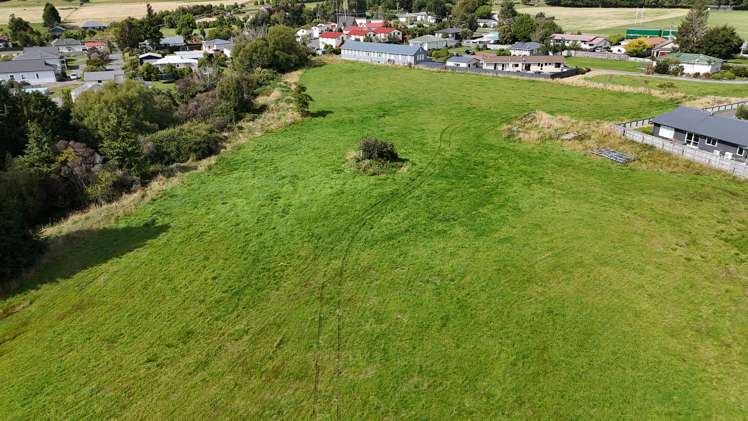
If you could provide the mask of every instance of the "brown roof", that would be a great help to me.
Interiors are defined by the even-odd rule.
[[[511,56],[497,56],[492,54],[476,53],[476,57],[482,61],[488,63],[559,63],[564,64],[565,62],[563,56]]]

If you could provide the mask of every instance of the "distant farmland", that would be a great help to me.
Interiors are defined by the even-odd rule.
[[[122,0],[112,1],[102,0],[78,6],[77,3],[63,2],[55,2],[63,20],[70,23],[81,23],[88,20],[95,20],[107,23],[122,20],[128,17],[143,17],[146,12],[146,3],[142,2]],[[6,24],[11,13],[33,23],[37,23],[42,21],[43,2],[25,2],[11,1],[0,5],[0,24]],[[156,1],[151,3],[155,11],[172,10],[184,5],[212,4],[217,5],[223,4],[230,5],[240,2],[230,0],[208,1]]]

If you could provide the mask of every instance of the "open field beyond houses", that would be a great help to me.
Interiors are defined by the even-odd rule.
[[[101,1],[85,4],[81,7],[76,3],[63,2],[57,5],[60,15],[65,22],[78,24],[90,20],[94,20],[107,23],[122,20],[131,17],[139,18],[146,15],[146,2],[126,1],[118,0],[113,2]],[[13,14],[30,22],[35,23],[42,22],[43,4],[30,6],[21,5],[7,6],[0,2],[0,24],[6,25],[10,15]],[[234,4],[238,1],[228,0],[221,0],[217,1],[159,1],[150,3],[156,12],[164,10],[173,10],[185,5],[212,4],[216,5],[223,4]]]
[[[92,233],[36,272],[30,288],[0,303],[0,379],[0,412],[5,418],[120,418],[353,419],[538,418],[697,418],[739,419],[748,417],[748,255],[748,184],[711,172],[701,175],[626,167],[556,146],[519,143],[502,137],[502,126],[529,111],[538,110],[580,118],[618,121],[644,117],[675,108],[676,104],[649,96],[581,88],[555,83],[452,74],[357,64],[335,64],[308,69],[301,79],[315,100],[311,119],[260,138],[223,155],[209,171],[189,175],[184,182],[113,226]],[[407,171],[380,177],[359,176],[347,168],[346,156],[365,135],[392,141],[409,163]]]

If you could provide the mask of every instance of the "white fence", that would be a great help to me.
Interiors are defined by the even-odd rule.
[[[616,126],[619,133],[627,138],[636,142],[646,144],[693,161],[727,172],[737,177],[748,179],[748,165],[728,158],[676,143],[643,133],[621,126]]]
[[[721,105],[720,105],[712,107],[703,108],[703,110],[709,112],[713,112],[711,113],[722,111],[736,109],[740,106],[743,105],[748,105],[748,101],[742,101],[734,103]]]

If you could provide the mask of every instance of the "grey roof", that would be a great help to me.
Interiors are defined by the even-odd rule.
[[[706,136],[730,143],[742,146],[748,146],[748,121],[712,115],[711,113],[696,109],[685,107],[680,107],[675,110],[661,115],[652,119],[652,122],[657,124],[671,127],[700,135]]]
[[[341,47],[342,50],[349,50],[371,52],[387,53],[388,54],[413,56],[423,49],[417,46],[381,43],[373,43],[353,41],[348,40]]]
[[[463,56],[455,56],[451,57],[446,61],[448,62],[463,63],[470,63],[477,60],[475,57],[471,56],[461,55]]]
[[[203,45],[211,46],[213,48],[226,48],[221,46],[229,45],[233,45],[233,41],[229,40],[218,39],[214,39],[212,40],[207,40],[203,41]]]
[[[511,47],[511,49],[518,50],[529,50],[527,51],[537,50],[544,46],[543,45],[539,43],[535,42],[515,42]]]
[[[55,26],[51,28],[50,27],[49,32],[56,33],[62,33],[66,31],[66,28],[64,28],[60,26]]]
[[[419,37],[415,38],[409,40],[409,42],[435,42],[440,41],[447,42],[447,40],[443,38],[434,36],[435,35],[424,35]]]
[[[82,45],[80,41],[76,39],[68,38],[60,38],[53,41],[52,40],[52,45],[56,47],[65,46],[80,46]]]
[[[461,29],[457,28],[446,28],[444,29],[443,29],[435,31],[435,33],[446,34],[457,34],[461,33]]]
[[[97,21],[86,21],[80,25],[80,28],[95,28],[106,27],[106,25]]]
[[[55,68],[45,63],[44,59],[32,59],[34,60],[6,61],[0,61],[0,73],[34,72],[43,71],[55,71]]]
[[[355,20],[355,17],[351,16],[337,16],[337,25],[347,27],[353,25]]]
[[[14,61],[23,60],[50,59],[58,59],[62,56],[57,47],[25,47],[20,55],[17,55],[14,59]]]
[[[109,70],[105,71],[84,72],[84,81],[99,81],[97,80],[108,81],[115,80],[116,76],[120,76],[124,78],[124,71],[120,70]]]
[[[177,46],[185,44],[184,39],[182,36],[178,35],[174,36],[166,37],[160,39],[160,44],[165,45],[177,45]]]

